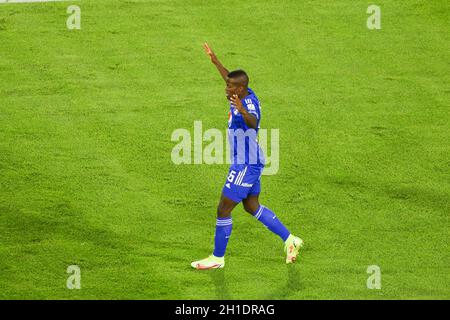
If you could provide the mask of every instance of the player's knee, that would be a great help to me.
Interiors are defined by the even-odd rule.
[[[217,210],[217,217],[220,218],[227,218],[231,216],[231,212],[222,210]]]
[[[253,215],[257,210],[259,206],[259,204],[251,203],[246,203],[248,204],[244,204],[244,210],[248,213]]]
[[[244,205],[244,209],[247,213],[252,214],[252,211],[250,206],[248,205]]]
[[[220,218],[225,218],[230,216],[231,215],[231,211],[229,207],[225,204],[221,202],[218,206],[217,209],[217,216]]]

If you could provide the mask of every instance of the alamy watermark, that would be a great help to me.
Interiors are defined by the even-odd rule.
[[[67,29],[70,30],[80,30],[81,28],[81,10],[79,6],[75,5],[72,5],[67,8],[67,12],[70,16],[68,18],[66,22]]]
[[[81,30],[81,8],[77,5],[71,5],[67,7],[66,13],[70,15],[69,16],[66,21],[66,26],[68,30]],[[75,1],[77,0],[0,0],[0,4],[16,4],[35,3],[58,2],[62,2]]]
[[[367,9],[366,13],[371,15],[367,18],[367,28],[370,30],[377,30],[381,29],[381,10],[379,6],[375,5],[370,5]]]
[[[275,175],[279,169],[279,129],[261,129],[257,131],[253,129],[244,130],[240,129],[229,129],[225,131],[214,128],[210,128],[203,132],[203,126],[201,121],[194,121],[193,135],[189,129],[180,128],[173,131],[171,137],[171,142],[178,142],[173,148],[171,154],[171,159],[173,163],[177,165],[184,164],[222,164],[226,163],[231,164],[265,164],[264,175]],[[270,137],[270,146],[269,143],[269,135]]]
[[[368,289],[381,289],[381,270],[379,266],[375,265],[369,265],[367,269],[367,273],[370,275],[367,280],[366,284]]]
[[[71,265],[67,267],[67,273],[70,274],[66,282],[66,287],[71,290],[76,289],[81,289],[81,271],[79,266],[77,265]]]

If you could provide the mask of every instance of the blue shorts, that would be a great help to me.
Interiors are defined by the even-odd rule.
[[[260,180],[262,173],[264,167],[256,166],[252,166],[243,164],[241,165],[233,165],[230,167],[226,182],[222,190],[223,195],[228,198],[238,203],[249,196],[259,194],[261,189],[261,185]]]

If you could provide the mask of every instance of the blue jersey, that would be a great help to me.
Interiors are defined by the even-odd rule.
[[[231,150],[230,155],[232,164],[241,164],[262,167],[264,166],[265,161],[263,153],[258,143],[257,136],[260,127],[261,111],[259,100],[253,91],[249,87],[248,89],[249,94],[245,98],[241,100],[244,107],[248,112],[250,114],[256,117],[257,121],[256,129],[253,129],[247,126],[243,117],[235,107],[230,102],[230,108],[228,124],[228,136]]]

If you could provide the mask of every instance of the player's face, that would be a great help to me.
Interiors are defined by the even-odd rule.
[[[225,90],[228,101],[229,100],[231,99],[229,98],[235,94],[239,96],[242,93],[243,89],[242,85],[241,85],[237,79],[228,78],[226,82],[227,84]]]

